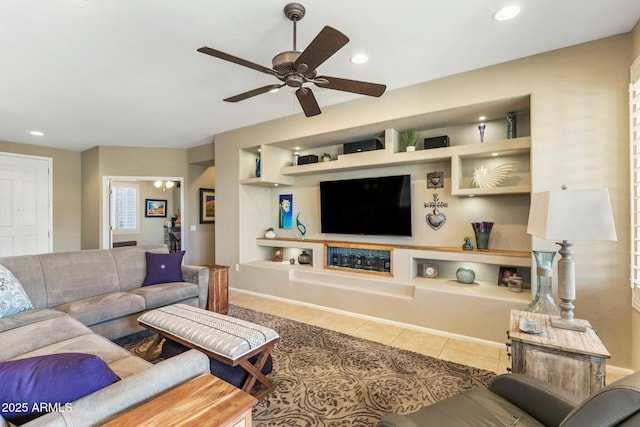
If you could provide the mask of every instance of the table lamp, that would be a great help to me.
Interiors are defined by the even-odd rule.
[[[552,318],[552,326],[560,328],[581,331],[586,331],[586,322],[579,319],[574,319],[575,281],[575,265],[572,258],[574,241],[617,241],[609,194],[607,188],[587,189],[566,189],[565,185],[562,190],[554,190],[532,194],[527,231],[527,233],[543,239],[561,241],[556,243],[560,246],[559,253],[561,257],[558,262],[558,295],[562,301],[560,305],[561,314],[560,318]]]

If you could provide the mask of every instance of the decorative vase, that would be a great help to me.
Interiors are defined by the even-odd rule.
[[[407,146],[406,149],[407,152],[414,152],[416,149],[415,145],[411,145],[413,146]]]
[[[261,160],[260,157],[256,158],[255,173],[255,174],[257,178],[261,177]]]
[[[298,260],[299,264],[311,264],[312,260],[312,258],[310,254],[308,254],[304,249],[301,254],[298,256]]]
[[[465,267],[461,267],[457,269],[456,274],[456,280],[461,283],[466,284],[473,284],[475,280],[475,273],[472,269]]]
[[[465,236],[464,241],[462,248],[463,250],[467,250],[469,251],[474,249],[473,245],[470,241],[470,238],[466,237]]]
[[[476,244],[476,248],[479,250],[487,250],[489,241],[490,233],[494,224],[493,222],[473,222],[471,224],[475,234]]]
[[[516,138],[517,131],[516,128],[516,113],[515,112],[511,112],[506,115],[506,120],[507,126],[506,124],[507,134],[507,139],[511,139]]]
[[[267,230],[264,235],[266,237],[264,238],[272,239],[276,237],[276,235],[274,231],[272,230]]]
[[[537,285],[536,295],[530,304],[525,307],[524,311],[551,315],[556,316],[560,316],[560,311],[554,301],[552,293],[552,263],[557,251],[535,251],[534,249],[533,254],[536,261]]]

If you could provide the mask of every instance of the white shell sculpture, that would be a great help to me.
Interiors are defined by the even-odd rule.
[[[472,181],[475,186],[479,188],[495,188],[504,182],[516,168],[516,163],[506,163],[497,166],[491,170],[489,170],[483,166],[474,169]]]

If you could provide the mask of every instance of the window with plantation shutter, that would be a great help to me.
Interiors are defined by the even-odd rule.
[[[640,57],[631,68],[630,101],[630,174],[631,180],[630,184],[631,202],[631,237],[630,245],[631,249],[631,273],[630,284],[632,288],[632,306],[638,311],[640,311]]]
[[[139,233],[138,204],[139,185],[135,183],[124,183],[120,182],[112,184],[113,198],[115,209],[111,210],[114,217],[111,222],[114,234],[132,234]]]

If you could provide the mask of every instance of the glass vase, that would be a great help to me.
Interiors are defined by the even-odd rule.
[[[494,224],[493,222],[472,222],[471,224],[474,231],[476,242],[476,248],[479,250],[487,250],[491,231]]]
[[[525,311],[556,316],[560,316],[560,311],[554,301],[552,293],[552,263],[557,251],[535,251],[534,249],[533,254],[536,261],[537,285],[536,295],[532,301],[524,310]]]

